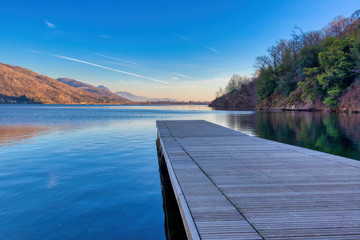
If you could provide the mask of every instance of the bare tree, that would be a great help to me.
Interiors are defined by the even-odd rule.
[[[300,32],[299,36],[294,30],[292,36],[294,40],[298,42],[301,46],[301,48],[305,46],[316,46],[320,44],[324,38],[324,35],[322,31],[316,31],[304,32],[300,27],[296,26],[295,25],[294,29],[299,31]]]
[[[238,74],[233,74],[233,75],[230,79],[225,89],[225,93],[228,93],[239,89],[244,85],[251,81],[251,78],[250,78],[246,76],[242,76]]]
[[[298,34],[298,38],[300,42],[301,42],[303,46],[311,45],[312,47],[312,43],[311,40],[307,35],[307,34],[303,32],[303,30],[299,27],[295,25],[294,28],[294,29],[299,30],[300,34],[299,36]]]
[[[232,90],[237,90],[239,78],[240,78],[240,75],[236,74],[233,74],[233,75],[230,79],[225,89],[225,92],[228,93],[234,91]]]
[[[277,68],[277,67],[280,63],[281,59],[281,55],[276,46],[273,46],[269,48],[268,51],[271,63],[271,65],[273,68]]]
[[[265,55],[263,56],[257,57],[255,61],[254,67],[257,69],[264,69],[271,65],[271,61],[269,57]]]
[[[252,78],[245,76],[238,76],[238,80],[237,80],[238,82],[237,89],[239,89],[243,86],[248,84],[248,83],[252,81]]]
[[[351,18],[351,23],[355,22],[356,20],[360,19],[360,9],[357,10],[351,15],[350,20]]]
[[[216,93],[216,98],[218,98],[224,95],[224,90],[220,87],[218,91]]]
[[[322,31],[323,31],[326,36],[333,36],[338,37],[346,28],[350,23],[351,21],[348,19],[342,16],[339,16],[335,18],[329,24],[324,27]]]

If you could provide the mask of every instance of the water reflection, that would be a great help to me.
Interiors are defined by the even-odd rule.
[[[53,132],[55,130],[47,126],[1,126],[0,124],[0,147],[1,147],[13,144],[18,144],[24,140],[28,140],[34,137],[36,137]]]
[[[228,112],[224,111],[223,114],[218,114],[208,120],[242,132],[247,134],[281,142],[317,150],[333,154],[360,160],[360,128],[358,128],[360,121],[360,114],[334,113],[310,112],[267,112],[263,111],[253,112]],[[165,222],[165,230],[167,234],[167,239],[171,240],[176,239],[186,239],[186,237],[181,238],[177,238],[179,233],[181,234],[180,227],[183,229],[181,222],[181,218],[173,194],[169,180],[164,180],[167,173],[166,167],[163,161],[159,160],[160,174],[162,177],[162,190],[164,202]]]
[[[248,135],[253,136],[255,135],[254,128],[255,130],[256,120],[256,116],[255,112],[248,112],[248,114],[236,114],[226,115],[226,119],[227,121],[226,126],[235,130],[239,131]]]
[[[25,239],[60,239],[165,239],[163,221],[165,217],[165,230],[167,239],[183,239],[181,232],[182,223],[170,185],[164,176],[164,166],[158,163],[153,140],[156,136],[155,120],[173,120],[204,119],[252,135],[353,158],[360,159],[360,130],[357,126],[360,121],[360,114],[346,114],[291,112],[219,111],[214,111],[204,106],[56,106],[41,105],[16,106],[0,106],[0,239]],[[157,172],[161,171],[162,190]],[[161,209],[163,205],[165,216]]]
[[[184,228],[179,210],[175,196],[172,187],[168,173],[166,164],[164,158],[159,149],[159,140],[157,140],[158,159],[162,193],[163,199],[164,221],[164,226],[166,238],[168,240],[180,240],[187,239],[186,233]]]
[[[360,114],[336,113],[308,112],[267,112],[259,111],[252,115],[227,115],[227,125],[232,128],[246,133],[253,132],[255,136],[312,149],[360,160],[360,128],[358,128],[360,121]]]

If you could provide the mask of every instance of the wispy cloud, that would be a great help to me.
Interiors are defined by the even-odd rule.
[[[137,77],[150,80],[156,82],[162,83],[164,84],[168,84],[167,82],[149,77],[129,72],[123,71],[121,70],[108,67],[93,63],[77,59],[64,56],[51,54],[50,55],[55,57],[64,59],[81,63],[97,67],[113,71]]]
[[[183,74],[175,72],[172,73],[185,78],[193,79],[193,77]]]
[[[175,32],[173,32],[174,35],[186,41],[191,42],[197,45],[207,49],[216,53],[220,54],[221,52],[211,47],[201,43],[188,38]]]
[[[55,57],[68,60],[77,62],[93,66],[117,72],[128,75],[133,76],[140,78],[151,80],[151,81],[160,83],[164,84],[168,84],[167,82],[149,77],[141,75],[134,73],[123,71],[118,69],[112,68],[97,64],[81,60],[65,56],[53,54],[50,54],[42,52],[36,50],[28,49],[23,49],[26,51],[38,54],[41,54]]]
[[[98,53],[95,52],[94,55],[105,58],[113,60],[116,60],[114,61],[109,62],[111,61],[105,62],[105,61],[102,63],[107,63],[109,64],[122,66],[126,67],[130,67],[136,69],[143,69],[149,67],[147,66],[127,59],[110,56],[104,54]],[[175,80],[179,80],[180,79],[179,76],[182,78],[193,79],[193,78],[187,75],[175,72],[170,73],[178,76],[171,76],[171,79]],[[166,75],[169,75],[169,73],[166,73]]]
[[[52,23],[46,20],[45,21],[45,25],[46,23],[47,27],[52,28],[56,28],[56,26]]]
[[[119,58],[114,57],[98,53],[94,53],[94,55],[95,55],[106,58],[122,62],[137,66],[143,66],[142,64],[136,63],[136,62],[125,59]]]
[[[197,89],[206,88],[213,88],[215,93],[219,86],[225,85],[228,81],[229,77],[214,77],[216,78],[208,79],[203,79],[195,81],[179,81],[173,84],[169,85],[154,86],[154,88],[161,89],[172,89],[191,88]]]
[[[46,54],[44,53],[43,52],[31,49],[24,49],[25,51],[38,54]]]
[[[114,61],[100,61],[105,64],[109,64],[118,66],[127,67],[135,69],[139,69],[140,68],[131,64],[125,63]]]
[[[99,34],[99,38],[108,39],[113,38],[109,35],[107,35],[103,33],[100,35]]]
[[[180,38],[185,40],[187,41],[194,42],[192,40],[186,37],[175,32],[173,32],[173,34]]]

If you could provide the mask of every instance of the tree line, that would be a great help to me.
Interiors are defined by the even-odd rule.
[[[336,17],[321,30],[304,32],[300,27],[295,26],[289,40],[279,40],[267,50],[267,54],[256,58],[254,66],[256,70],[255,76],[251,78],[234,74],[229,81],[225,89],[220,88],[216,95],[217,98],[233,91],[238,90],[245,84],[255,81],[256,93],[259,103],[268,102],[271,106],[281,102],[308,102],[319,101],[325,106],[331,109],[337,108],[340,98],[346,89],[359,77],[360,71],[360,8],[347,18],[342,16]]]
[[[251,77],[244,76],[237,74],[233,74],[233,76],[232,76],[224,89],[220,87],[218,91],[216,93],[216,98],[218,98],[226,94],[236,91],[240,89],[244,86],[248,84],[253,81],[254,81],[254,78],[249,78]]]
[[[291,40],[281,40],[267,50],[267,54],[256,58],[255,68],[257,69],[258,76],[256,79],[256,92],[260,102],[265,100],[276,101],[280,99],[291,98],[296,98],[296,94],[300,96],[303,102],[316,100],[320,100],[324,105],[330,108],[337,108],[339,99],[346,88],[350,86],[356,79],[359,75],[360,71],[360,9],[353,13],[351,17],[347,18],[341,16],[337,17],[321,30],[305,32],[299,27],[294,27]]]

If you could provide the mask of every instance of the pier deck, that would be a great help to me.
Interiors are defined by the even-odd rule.
[[[312,150],[249,136],[209,122],[200,121],[157,121],[158,134],[162,153],[165,159],[170,178],[187,234],[189,239],[347,239],[360,239],[360,161],[345,158]]]

